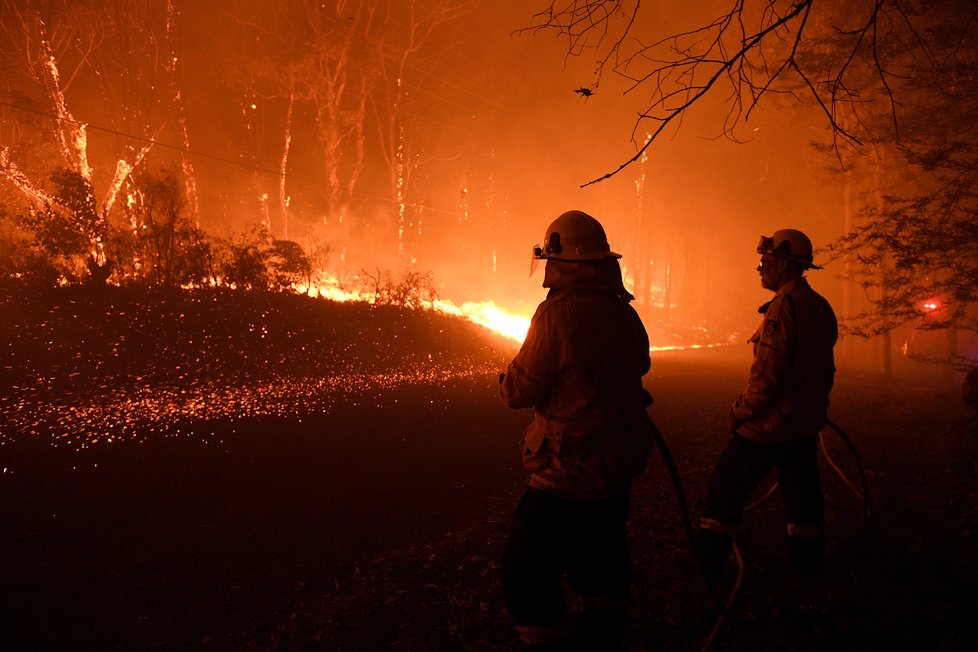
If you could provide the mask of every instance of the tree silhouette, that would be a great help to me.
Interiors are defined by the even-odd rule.
[[[961,367],[976,363],[954,351],[956,329],[978,332],[975,284],[978,279],[978,203],[974,189],[978,176],[978,128],[975,97],[978,90],[978,34],[973,19],[978,15],[971,4],[947,0],[922,6],[915,16],[915,38],[880,42],[888,46],[894,79],[889,90],[901,100],[894,117],[878,114],[865,120],[874,156],[841,161],[850,168],[869,163],[878,173],[861,175],[862,186],[870,192],[862,194],[851,231],[828,248],[836,258],[847,257],[858,263],[850,274],[866,291],[865,309],[852,314],[846,325],[850,332],[865,336],[884,334],[903,326],[929,330],[950,329],[950,350],[943,356],[929,359]],[[953,15],[968,19],[950,20]]]
[[[49,201],[22,218],[23,225],[33,233],[37,245],[54,262],[62,277],[71,282],[76,282],[84,278],[86,269],[100,282],[104,282],[107,276],[101,276],[108,265],[99,262],[96,244],[106,242],[108,235],[107,226],[98,211],[93,189],[89,181],[78,172],[62,168],[55,171],[50,177],[56,189]]]
[[[611,177],[640,159],[670,127],[678,127],[686,113],[703,103],[708,96],[723,95],[728,110],[720,132],[736,141],[738,125],[747,120],[765,97],[772,96],[791,97],[816,104],[841,146],[860,146],[867,126],[866,115],[878,111],[881,102],[894,120],[900,101],[892,88],[898,74],[891,69],[894,57],[904,57],[908,51],[928,48],[916,30],[923,8],[937,3],[947,19],[968,5],[955,0],[933,3],[911,0],[756,0],[730,0],[716,17],[672,33],[656,34],[657,7],[643,6],[640,0],[574,0],[554,2],[536,15],[537,22],[521,31],[555,31],[566,41],[568,56],[595,56],[595,80],[589,87],[596,90],[607,73],[623,78],[628,83],[627,93],[644,97],[632,135],[637,151],[613,170],[585,184],[589,185]],[[901,45],[887,42],[893,38],[907,39]]]
[[[194,225],[179,177],[174,171],[164,169],[159,174],[143,173],[136,178],[130,193],[131,203],[127,210],[130,220],[130,227],[125,234],[116,234],[113,241],[127,237],[131,238],[133,251],[127,256],[116,256],[116,260],[130,262],[129,274],[135,280],[166,287],[203,283],[210,274],[210,244],[202,231]]]

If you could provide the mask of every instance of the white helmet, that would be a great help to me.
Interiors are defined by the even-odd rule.
[[[572,210],[560,215],[548,226],[543,244],[534,247],[533,252],[534,259],[552,259],[570,261],[600,260],[606,258],[621,258],[621,255],[610,250],[605,232],[599,221],[582,211]]]
[[[761,236],[757,249],[757,253],[778,256],[802,264],[805,269],[823,269],[813,263],[813,248],[810,239],[803,232],[793,229],[783,229],[775,232],[773,236]]]

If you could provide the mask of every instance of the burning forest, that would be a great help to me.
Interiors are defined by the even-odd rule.
[[[524,350],[563,336],[543,317],[569,270],[610,270],[614,295],[634,312],[648,337],[593,337],[622,315],[568,320],[592,347],[640,343],[652,366],[630,389],[599,390],[614,401],[638,393],[661,438],[630,488],[627,540],[632,565],[625,650],[974,649],[978,596],[975,389],[978,372],[975,63],[978,59],[978,13],[969,1],[702,0],[675,8],[606,0],[331,0],[0,1],[0,492],[0,647],[5,649],[418,650],[510,650],[527,631],[513,611],[511,549],[530,474],[519,456],[554,389],[526,410],[501,405],[514,371],[534,381],[547,375],[507,366]],[[756,347],[788,328],[765,312],[793,281],[791,269],[829,305],[836,324],[826,426],[814,434],[824,500],[825,574],[816,585],[796,581],[781,532],[794,510],[778,503],[776,475],[755,488],[737,535],[736,574],[706,582],[693,538],[708,503],[713,466],[743,423],[733,416],[758,374]],[[599,237],[556,228],[567,212],[598,223]],[[604,378],[629,366],[598,359],[585,369]],[[608,277],[591,275],[581,287],[606,293]],[[789,364],[813,354],[801,345]]]

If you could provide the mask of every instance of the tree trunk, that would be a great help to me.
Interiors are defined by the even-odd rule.
[[[282,233],[285,240],[289,240],[289,227],[288,212],[289,198],[286,192],[287,167],[290,150],[292,131],[292,120],[295,95],[294,90],[290,90],[284,132],[284,142],[280,165],[279,196],[279,206],[282,223]]]

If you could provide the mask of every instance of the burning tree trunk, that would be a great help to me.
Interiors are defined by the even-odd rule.
[[[883,156],[882,152],[873,160],[874,166],[874,184],[873,201],[875,205],[874,211],[878,214],[883,211],[884,173]],[[892,341],[891,330],[887,329],[881,334],[880,351],[881,356],[880,365],[880,370],[882,374],[888,377],[893,375],[892,352]],[[892,282],[889,271],[890,262],[884,254],[881,258],[880,273],[880,294],[879,301],[884,303],[888,301],[890,292],[889,287]]]
[[[87,140],[86,125],[76,120],[67,107],[61,82],[58,64],[47,36],[45,24],[38,15],[36,20],[40,34],[40,52],[41,60],[39,80],[44,87],[54,107],[57,117],[55,124],[55,132],[67,167],[77,173],[90,182],[92,174],[87,158]]]
[[[181,155],[181,162],[184,180],[186,199],[195,225],[199,228],[200,224],[199,205],[196,174],[190,155],[191,147],[190,140],[182,94],[177,79],[178,58],[175,49],[176,31],[175,27],[176,11],[173,0],[167,0],[166,7],[166,35],[168,54],[168,59],[165,67],[172,86],[174,107],[177,117],[182,148]]]
[[[87,194],[92,194],[92,170],[88,162],[86,125],[75,119],[68,108],[58,60],[48,32],[47,24],[38,11],[29,9],[21,13],[12,3],[4,7],[5,15],[16,15],[23,40],[23,53],[28,63],[28,74],[39,84],[52,107],[54,116],[53,129],[65,170],[79,177],[81,184],[75,184]],[[48,195],[38,189],[39,184],[33,182],[9,159],[9,151],[5,148],[0,164],[0,170],[27,198],[34,212],[55,211],[75,215],[77,206],[65,205],[63,192],[56,196]],[[78,220],[96,222],[79,231],[90,235],[90,259],[86,264],[93,278],[103,278],[101,271],[106,265],[103,240],[95,234],[108,232],[104,213],[85,210],[85,216],[78,214]],[[93,32],[87,32],[87,42],[79,34],[78,43],[85,42],[79,68],[87,61],[88,55],[95,46],[96,38]],[[95,206],[94,196],[86,198],[75,197],[78,203],[84,201],[86,206]],[[110,208],[114,195],[111,190],[102,205]]]
[[[313,105],[326,176],[325,219],[342,220],[348,212],[358,180],[364,168],[365,148],[365,126],[367,99],[374,76],[370,74],[371,63],[376,60],[376,52],[370,40],[378,0],[358,3],[354,9],[341,0],[335,0],[331,3],[308,2],[303,5],[308,29],[313,38],[312,45],[296,68],[297,95]]]
[[[280,165],[279,194],[279,205],[282,223],[283,238],[287,240],[289,237],[289,224],[288,215],[289,197],[287,193],[286,186],[288,163],[292,137],[292,120],[295,96],[294,89],[290,89],[284,131],[284,141]]]
[[[387,57],[381,57],[383,78],[389,81],[387,101],[379,104],[384,109],[378,109],[382,151],[389,171],[391,202],[396,212],[398,247],[399,254],[405,255],[406,239],[411,231],[420,235],[421,223],[420,208],[409,215],[409,209],[415,202],[409,201],[412,172],[418,164],[417,157],[414,153],[405,110],[409,95],[408,86],[409,64],[437,28],[466,11],[467,5],[442,0],[435,6],[420,11],[416,0],[392,6],[405,12],[405,16],[394,15],[389,10],[386,20],[394,25],[384,50],[394,53],[392,70],[387,70]]]
[[[141,147],[129,147],[126,155],[117,159],[100,203],[94,199],[95,167],[90,160],[87,125],[77,119],[69,108],[68,93],[73,82],[94,71],[96,84],[86,87],[101,90],[104,102],[97,109],[108,107],[119,111],[112,117],[130,118],[143,129],[153,119],[137,109],[145,102],[152,103],[154,99],[125,93],[128,84],[145,82],[150,89],[158,88],[155,39],[146,37],[146,24],[153,24],[155,16],[141,15],[144,5],[122,2],[108,10],[102,4],[57,2],[43,5],[9,1],[2,4],[7,41],[2,45],[8,53],[16,53],[26,62],[25,73],[41,92],[38,101],[51,107],[53,139],[57,144],[59,161],[46,162],[47,168],[26,173],[11,160],[10,151],[5,149],[0,166],[0,172],[23,193],[35,212],[53,210],[74,216],[79,223],[78,231],[91,236],[89,259],[86,264],[95,282],[107,278],[110,267],[105,250],[110,214],[131,173],[145,159],[162,127],[144,137]],[[92,195],[90,204],[97,207],[93,218],[98,223],[90,226],[88,210],[78,213],[59,196],[46,196],[37,189],[42,185],[36,180],[46,178],[52,168],[66,170],[85,182],[77,187]],[[150,68],[141,69],[133,59],[144,54]],[[169,61],[164,67],[175,66],[175,56],[171,47]],[[114,90],[123,90],[120,98],[109,97]],[[169,16],[173,17],[173,5],[168,4]],[[172,38],[172,22],[166,26]]]
[[[638,303],[648,307],[652,307],[652,260],[647,251],[647,242],[648,228],[645,203],[648,155],[643,155],[639,162],[638,175],[635,181],[636,200],[635,217],[629,229],[629,265],[634,287],[634,295]]]
[[[315,138],[314,154],[322,162],[315,172],[303,171],[301,177],[322,176],[321,194],[314,203],[323,223],[343,220],[349,213],[366,160],[366,117],[369,96],[377,79],[378,46],[374,31],[376,10],[387,0],[368,0],[361,2],[304,0],[288,3],[269,3],[262,0],[240,0],[226,13],[239,29],[233,32],[224,56],[234,56],[243,48],[252,48],[252,55],[233,70],[233,88],[243,94],[247,115],[267,118],[282,135],[276,150],[269,151],[263,138],[269,123],[254,131],[250,123],[244,136],[256,140],[256,167],[264,156],[276,159],[276,188],[260,187],[258,197],[275,197],[274,215],[281,218],[284,237],[288,237],[290,213],[294,213],[287,188],[289,168],[295,155],[302,156],[309,147],[301,137],[311,131]],[[263,199],[263,220],[267,207]],[[266,100],[260,108],[256,100]]]
[[[849,322],[853,315],[853,308],[852,253],[847,253],[843,256],[842,287],[842,299],[841,322],[845,324]],[[842,173],[843,191],[843,233],[851,233],[853,229],[853,219],[854,207],[852,171],[850,165],[846,164]],[[843,357],[850,358],[853,354],[852,338],[844,336],[841,341]]]

